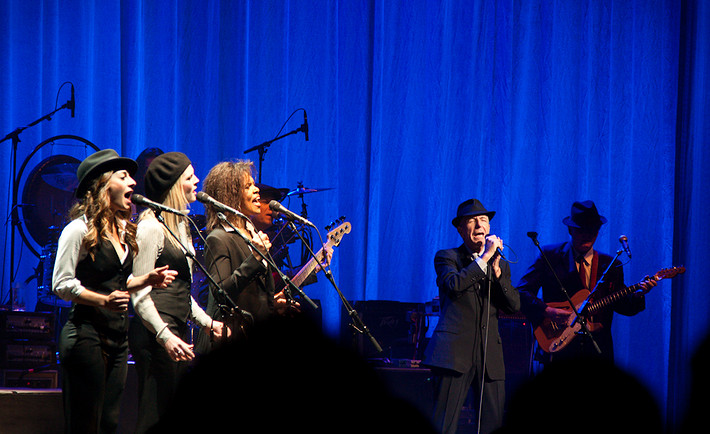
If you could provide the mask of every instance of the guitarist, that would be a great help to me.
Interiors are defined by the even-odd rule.
[[[258,231],[262,231],[268,235],[272,244],[270,251],[274,261],[284,274],[291,278],[300,270],[295,267],[292,267],[288,256],[289,252],[288,244],[292,244],[299,239],[289,226],[282,228],[274,223],[274,213],[268,205],[273,200],[281,202],[286,196],[289,190],[284,188],[277,188],[264,184],[256,183],[260,190],[260,213],[249,216]],[[300,287],[309,285],[318,281],[316,274],[321,268],[317,267],[306,279]],[[273,272],[277,292],[286,286],[285,282],[281,279],[277,272]],[[332,255],[332,250],[328,250],[326,261],[323,261],[324,266],[330,263]]]
[[[601,227],[608,220],[599,214],[593,201],[573,202],[570,215],[562,219],[571,237],[570,241],[542,247],[544,253],[570,297],[574,299],[575,294],[583,290],[592,291],[611,261],[611,256],[595,251],[593,247]],[[548,303],[567,306],[567,299],[555,279],[543,257],[539,256],[535,262],[526,272],[517,285],[521,298],[521,309],[536,328],[547,318],[563,328],[573,314],[571,309],[549,306]],[[640,290],[615,303],[613,307],[588,318],[588,327],[601,352],[601,357],[613,361],[613,348],[611,328],[614,311],[623,315],[632,316],[645,309],[645,293],[658,284],[656,279],[647,276],[641,284]],[[553,354],[538,352],[538,359],[544,363],[556,359],[598,354],[593,345],[586,337],[580,336],[573,339],[568,346]],[[625,288],[622,264],[616,260],[594,294],[596,299]],[[538,292],[542,287],[542,299],[538,298]]]

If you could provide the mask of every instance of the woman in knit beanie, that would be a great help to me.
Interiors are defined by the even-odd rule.
[[[174,394],[179,381],[189,367],[189,363],[195,356],[189,337],[188,320],[192,320],[206,331],[218,337],[222,334],[222,323],[211,319],[191,296],[192,260],[185,254],[183,247],[194,253],[189,227],[185,218],[167,212],[162,215],[166,226],[159,222],[153,210],[145,210],[140,216],[136,235],[140,251],[134,262],[134,274],[141,274],[142,270],[165,264],[178,271],[176,279],[166,288],[147,287],[134,293],[131,298],[137,314],[133,319],[129,333],[129,342],[136,365],[139,383],[139,405],[136,432],[142,433],[156,424]],[[147,199],[187,213],[189,204],[196,200],[196,187],[199,180],[195,175],[193,166],[185,154],[178,152],[170,152],[160,155],[152,161],[145,175],[145,190]],[[178,242],[172,234],[180,238]]]

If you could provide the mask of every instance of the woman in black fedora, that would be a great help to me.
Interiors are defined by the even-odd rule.
[[[72,302],[69,318],[62,330],[59,341],[59,352],[63,377],[62,381],[65,412],[65,431],[71,433],[108,433],[117,431],[119,417],[120,401],[126,378],[128,349],[127,341],[129,292],[147,285],[167,286],[177,274],[166,266],[154,269],[140,276],[131,276],[133,259],[138,247],[135,239],[136,227],[129,219],[131,215],[131,196],[135,183],[131,176],[138,169],[135,160],[120,157],[113,149],[97,151],[85,159],[79,166],[77,172],[79,182],[76,192],[77,202],[70,211],[71,222],[65,227],[59,239],[52,284],[54,293],[63,299]]]
[[[222,323],[211,319],[191,296],[192,260],[186,256],[183,247],[194,253],[190,231],[186,218],[170,213],[162,213],[165,226],[157,219],[154,211],[148,209],[140,215],[137,230],[137,241],[140,249],[133,266],[134,273],[140,275],[159,265],[167,265],[179,275],[165,288],[144,287],[130,295],[137,315],[132,318],[129,335],[130,347],[138,374],[139,388],[139,402],[136,432],[141,434],[157,423],[175,393],[179,381],[188,369],[188,362],[194,358],[193,345],[189,343],[189,329],[186,321],[191,320],[217,338],[221,337]],[[144,185],[147,199],[187,213],[189,204],[195,202],[198,179],[189,158],[181,152],[169,152],[157,156],[150,164],[146,172]]]

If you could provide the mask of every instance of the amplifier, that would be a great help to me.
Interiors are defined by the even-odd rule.
[[[15,369],[20,369],[35,368],[41,366],[56,364],[56,347],[54,343],[45,341],[16,340],[0,339],[0,368]]]
[[[54,370],[50,370],[35,372],[31,372],[27,370],[8,370],[0,370],[0,374],[2,387],[11,388],[51,389],[56,389],[58,386],[58,371]]]
[[[6,338],[9,339],[33,339],[40,340],[45,339],[50,340],[54,339],[54,335],[53,318],[51,313],[35,312],[9,311],[0,311],[0,339]]]

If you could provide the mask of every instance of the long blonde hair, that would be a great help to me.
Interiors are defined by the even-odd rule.
[[[163,200],[162,204],[177,210],[184,211],[189,209],[189,203],[186,197],[182,184],[184,171],[175,183],[171,187],[168,191],[165,199]],[[168,227],[163,227],[163,231],[166,237],[175,247],[180,248],[180,243],[169,233],[168,228],[177,236],[180,237],[179,224],[184,218],[171,213],[162,213],[165,224]],[[138,220],[139,222],[146,218],[155,218],[155,214],[150,208],[141,213]],[[187,232],[188,242],[192,242],[191,234],[188,225]]]
[[[134,256],[138,251],[138,246],[136,240],[136,224],[130,221],[131,214],[130,210],[122,211],[112,211],[108,192],[109,180],[116,171],[108,171],[94,179],[82,198],[72,206],[69,215],[72,220],[85,215],[87,221],[88,231],[82,241],[82,245],[88,252],[93,260],[95,252],[102,240],[110,241],[112,232],[114,226],[120,231],[119,221],[124,221],[126,226],[122,229],[125,231],[124,240],[130,247]]]
[[[246,160],[238,160],[234,162],[222,162],[213,167],[207,175],[203,183],[204,192],[216,200],[241,212],[244,212],[246,198],[244,192],[245,187],[250,175],[253,176],[254,168],[253,162]],[[220,221],[215,210],[210,205],[206,205],[207,227],[210,231],[219,226]],[[245,221],[235,215],[230,213],[225,217],[239,229],[244,229],[246,225]]]

